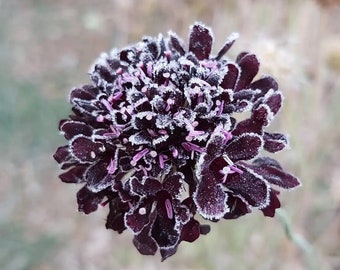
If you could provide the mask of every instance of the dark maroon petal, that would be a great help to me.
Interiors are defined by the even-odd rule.
[[[247,203],[243,201],[239,198],[235,196],[234,196],[229,193],[228,195],[228,199],[227,203],[230,209],[231,210],[222,217],[225,219],[235,219],[240,217],[251,212],[251,210],[248,203]]]
[[[229,174],[224,184],[229,190],[233,191],[235,195],[238,195],[245,199],[250,205],[255,207],[262,208],[268,205],[269,199],[269,190],[270,190],[269,186],[265,181],[261,175],[259,175],[250,169],[246,167],[242,165],[237,163],[238,167],[244,172],[242,174],[238,173]]]
[[[77,135],[91,136],[92,132],[92,128],[88,125],[84,123],[75,121],[64,121],[60,126],[60,131],[62,131],[66,139],[69,140],[76,136]]]
[[[85,174],[85,178],[87,183],[88,189],[89,189],[94,192],[98,192],[112,185],[115,176],[108,174],[107,166],[108,168],[108,162],[101,160],[89,166]]]
[[[163,183],[163,188],[174,198],[179,198],[180,195],[183,188],[183,184],[184,176],[182,173],[178,172],[170,174],[165,178],[165,179]]]
[[[197,187],[197,189],[193,195],[193,198],[197,207],[198,213],[207,219],[218,219],[222,217],[228,210],[228,208],[226,204],[227,196],[222,187],[217,181],[212,173],[206,172],[199,180],[200,182]]]
[[[129,211],[129,207],[127,203],[122,203],[120,199],[121,198],[117,197],[111,200],[109,205],[110,209],[109,213],[107,217],[106,226],[107,229],[111,229],[118,232],[118,233],[122,233],[126,228],[124,219],[125,213]]]
[[[155,240],[160,248],[169,248],[173,247],[178,243],[180,235],[178,230],[179,228],[175,226],[175,221],[171,220],[166,217],[162,217],[158,215],[154,224],[152,228],[151,235]]]
[[[140,196],[146,196],[144,195],[151,196],[155,196],[158,191],[162,190],[162,185],[158,180],[151,178],[147,178],[142,181],[144,182],[142,182],[136,177],[131,177],[130,180],[131,191]]]
[[[170,39],[169,46],[175,50],[181,55],[183,55],[185,54],[185,50],[184,50],[182,42],[175,33],[171,32],[169,33]]]
[[[85,186],[77,192],[78,211],[83,212],[86,214],[88,214],[97,210],[98,206],[102,201],[105,196],[105,192],[94,193],[90,191],[87,187],[88,186]]]
[[[56,161],[60,164],[70,159],[70,153],[68,147],[68,145],[64,146],[58,147],[54,155],[53,156]]]
[[[135,246],[140,253],[144,255],[154,255],[156,252],[158,248],[156,241],[152,238],[150,233],[151,227],[153,224],[156,218],[156,211],[154,211],[150,216],[149,222],[143,229],[140,233],[134,236],[133,242]]]
[[[235,136],[239,136],[245,133],[253,133],[261,135],[262,133],[263,128],[263,124],[262,121],[256,121],[255,119],[251,118],[250,118],[242,121],[237,124],[234,130],[232,130],[232,135]]]
[[[83,85],[83,86],[79,88],[75,88],[71,90],[70,97],[70,102],[73,103],[73,100],[77,99],[78,100],[85,100],[89,101],[95,98],[99,92],[99,89],[92,85]]]
[[[224,145],[226,141],[226,137],[223,134],[219,133],[215,133],[211,135],[211,137],[207,143],[206,152],[208,155],[213,157],[220,156],[223,152]]]
[[[269,107],[274,115],[276,115],[280,108],[281,108],[282,104],[282,94],[279,92],[274,92],[273,94],[266,99],[266,103]]]
[[[234,64],[230,63],[227,65],[228,69],[228,70],[223,79],[221,83],[221,87],[225,89],[233,89],[235,86],[239,78],[239,72],[240,74],[239,68]]]
[[[139,233],[149,222],[149,216],[151,208],[152,202],[153,204],[152,200],[148,199],[140,204],[132,211],[131,210],[126,214],[125,218],[125,222],[126,226],[130,228],[134,233]]]
[[[72,168],[66,172],[60,175],[59,176],[62,181],[66,183],[81,183],[85,181],[84,177],[85,171],[88,168],[85,166],[79,165]]]
[[[237,39],[239,35],[236,33],[234,33],[228,37],[228,39],[222,48],[218,53],[215,59],[218,60],[220,60],[230,48],[234,43],[236,39]]]
[[[234,162],[241,160],[249,160],[257,156],[262,147],[263,141],[262,143],[262,138],[258,134],[252,133],[246,133],[239,136],[234,139],[226,146],[225,151],[229,158]]]
[[[269,124],[272,120],[274,116],[267,105],[263,104],[262,104],[256,108],[252,113],[252,119],[257,122],[257,123],[263,127],[265,127],[269,125]]]
[[[296,177],[286,172],[276,164],[278,162],[268,157],[261,157],[263,158],[256,159],[253,163],[253,165],[250,165],[252,169],[270,183],[278,186],[285,189],[291,189],[300,186],[300,183]]]
[[[81,162],[91,162],[97,159],[98,155],[102,154],[105,149],[102,143],[93,142],[90,138],[79,135],[79,136],[75,137],[72,141],[70,141],[71,150],[74,157],[76,158]]]
[[[288,141],[287,137],[283,134],[279,133],[269,133],[265,132],[263,137],[264,141],[264,149],[269,152],[274,153],[280,151],[284,149],[288,146]]]
[[[189,51],[193,52],[194,54],[197,58],[199,60],[209,59],[210,54],[213,41],[211,30],[207,28],[203,25],[198,23],[194,25],[193,26],[190,33],[189,44]]]
[[[278,85],[276,81],[273,77],[269,76],[265,76],[258,80],[257,80],[250,84],[249,88],[255,90],[261,90],[260,94],[258,94],[258,98],[260,96],[264,96],[270,89],[274,89],[272,90],[276,91],[278,90]]]
[[[71,154],[67,145],[65,146],[58,147],[58,148],[53,156],[56,161],[60,164],[61,168],[61,169],[65,169],[69,168],[77,163],[73,156]]]
[[[170,247],[160,247],[160,253],[162,258],[162,262],[163,261],[169,257],[175,254],[177,250],[178,244],[177,245]]]
[[[250,54],[246,53],[248,54],[241,54],[241,58],[239,56],[237,62],[241,69],[240,79],[239,79],[236,87],[235,88],[236,91],[242,89],[247,88],[257,73],[259,69],[259,62],[257,58],[254,54]]]
[[[277,196],[279,195],[279,192],[273,189],[270,192],[270,200],[269,205],[262,209],[260,210],[263,212],[264,216],[273,217],[275,216],[275,210],[279,208],[280,208],[281,204]]]
[[[200,225],[198,221],[194,219],[192,219],[184,225],[181,231],[181,237],[180,237],[182,241],[193,242],[200,236]]]

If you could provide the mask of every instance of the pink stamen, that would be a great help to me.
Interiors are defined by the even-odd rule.
[[[168,158],[168,156],[161,154],[159,156],[159,160],[160,168],[163,169],[164,169],[164,160],[165,162]]]
[[[106,107],[109,112],[113,111],[113,109],[110,103],[105,99],[101,99],[102,104]]]
[[[169,59],[170,61],[171,52],[169,51],[164,51],[164,54],[168,61]]]
[[[104,122],[104,118],[105,119],[103,115],[99,115],[98,117],[97,115],[96,121],[99,122]]]
[[[150,78],[152,75],[153,68],[151,63],[150,61],[147,65],[147,74]]]
[[[217,113],[217,116],[220,116],[222,113],[223,112],[224,100],[222,100],[219,105],[219,109]]]
[[[184,142],[181,144],[184,149],[188,151],[195,151],[200,153],[204,152],[204,148],[201,147],[197,145],[190,142]]]
[[[235,166],[234,165],[230,165],[230,169],[235,172],[241,174],[243,174],[243,171]]]
[[[134,82],[135,78],[135,77],[130,75],[130,74],[125,73],[121,76],[123,76],[123,81],[126,82],[130,83]]]
[[[147,171],[144,166],[140,165],[139,166],[139,170],[138,168],[139,171],[142,170],[144,175],[147,176]]]
[[[177,158],[178,154],[178,151],[175,147],[172,151],[172,154],[174,158]]]
[[[117,74],[122,74],[123,72],[123,70],[120,66],[116,71]]]
[[[110,130],[111,128],[112,132],[104,133],[103,135],[107,137],[118,137],[121,133],[122,128],[123,130],[124,125],[116,125],[116,127],[115,127],[112,125],[110,125]]]
[[[198,131],[191,129],[193,130],[190,130],[188,135],[186,136],[190,138],[187,139],[191,140],[189,139],[192,138],[199,136],[200,135],[206,134],[205,133],[204,131],[200,131],[196,130]]]
[[[162,135],[167,135],[168,133],[166,130],[162,129],[157,132]]]
[[[113,96],[110,97],[110,102],[114,103],[112,102],[119,100],[123,95],[123,93],[121,92],[119,92]]]
[[[149,149],[143,149],[143,150],[134,155],[131,162],[130,162],[132,166],[135,166],[137,162],[149,152]]]
[[[164,109],[167,111],[169,111],[171,107],[175,102],[174,100],[169,98],[168,100],[167,98],[167,107]]]
[[[166,199],[165,202],[165,204],[167,215],[168,218],[171,219],[173,218],[173,212],[172,205],[169,199]]]
[[[114,174],[115,170],[116,172],[117,166],[117,162],[113,159],[111,159],[111,160],[108,166],[107,165],[108,174]]]
[[[153,130],[151,129],[147,129],[148,133],[153,137],[157,137],[157,133]]]

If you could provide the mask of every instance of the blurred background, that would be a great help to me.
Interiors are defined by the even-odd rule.
[[[81,0],[0,0],[0,236],[0,269],[10,270],[25,269],[51,270],[56,269],[179,269],[340,269],[340,78],[340,1],[286,0],[249,0],[211,1],[103,0],[99,1]],[[57,130],[58,121],[69,114],[68,94],[71,87],[90,82],[86,72],[99,54],[114,47],[120,48],[140,40],[143,35],[154,36],[172,29],[187,43],[189,26],[195,21],[201,21],[213,29],[215,36],[214,49],[216,53],[231,32],[240,32],[240,37],[227,55],[233,59],[242,49],[255,53],[261,61],[260,74],[271,74],[277,79],[285,97],[285,105],[273,124],[273,129],[289,133],[292,148],[277,155],[283,166],[301,179],[304,186],[293,192],[281,194],[283,208],[274,219],[264,218],[260,212],[232,221],[213,223],[211,232],[192,244],[182,242],[176,255],[161,263],[159,254],[153,257],[141,256],[133,246],[131,233],[126,231],[121,235],[105,229],[106,207],[88,216],[78,213],[75,195],[80,186],[63,184],[58,178],[60,171],[52,156],[57,147],[66,143]]]

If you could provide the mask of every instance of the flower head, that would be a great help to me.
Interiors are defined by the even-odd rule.
[[[238,36],[233,33],[215,57],[211,55],[213,40],[211,30],[198,22],[191,27],[188,49],[173,31],[165,38],[160,35],[156,38],[147,37],[137,44],[101,56],[90,71],[92,83],[73,89],[69,95],[73,113],[69,118],[60,122],[59,129],[68,141],[67,145],[59,147],[53,156],[65,172],[59,176],[63,182],[84,184],[77,194],[78,210],[88,214],[98,209],[98,205],[110,205],[106,226],[120,233],[128,228],[134,235],[134,244],[141,254],[152,255],[159,249],[163,260],[173,255],[181,241],[194,241],[202,234],[209,233],[209,225],[201,225],[195,218],[196,214],[213,221],[237,218],[259,208],[265,216],[274,216],[276,208],[280,207],[277,188],[290,189],[299,185],[298,179],[284,171],[278,162],[268,157],[258,157],[261,150],[274,153],[286,148],[288,141],[282,133],[270,133],[265,130],[281,107],[283,97],[275,80],[268,75],[253,81],[260,67],[256,55],[244,52],[240,53],[235,61],[223,58]],[[236,120],[246,111],[250,116],[244,120]]]

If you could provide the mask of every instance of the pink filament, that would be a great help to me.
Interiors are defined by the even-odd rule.
[[[243,174],[243,171],[235,166],[231,165],[230,166],[231,170],[234,172],[236,172],[240,174]]]
[[[171,219],[173,218],[173,212],[172,205],[169,199],[166,199],[165,202],[165,204],[167,215],[168,218]]]
[[[105,99],[101,99],[101,101],[107,109],[109,112],[113,111],[113,109],[110,103]]]
[[[117,162],[113,159],[111,159],[111,160],[108,166],[107,165],[108,174],[112,174],[116,171],[117,167]]]
[[[188,142],[183,142],[182,145],[185,150],[190,151],[195,151],[200,153],[204,152],[204,148],[201,147],[195,144]]]
[[[137,162],[138,161],[143,157],[149,152],[149,149],[143,149],[143,150],[134,155],[132,159],[132,160],[133,165],[132,163],[133,167]]]

